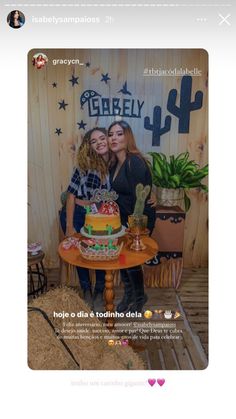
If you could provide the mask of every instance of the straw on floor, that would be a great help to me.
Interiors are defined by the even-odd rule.
[[[130,346],[108,346],[108,338],[112,336],[106,327],[97,318],[83,317],[82,321],[84,325],[89,331],[89,336],[93,337],[95,328],[99,326],[103,333],[107,338],[95,340],[95,339],[84,340],[75,338],[62,340],[58,339],[57,334],[62,330],[65,319],[53,316],[54,312],[76,313],[82,311],[89,314],[90,310],[74,289],[66,287],[52,289],[29,304],[30,308],[38,311],[29,311],[28,330],[28,364],[30,368],[38,370],[51,370],[72,369],[95,370],[140,370],[145,369],[144,363]]]

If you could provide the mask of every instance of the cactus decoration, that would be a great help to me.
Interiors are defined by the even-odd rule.
[[[169,93],[168,99],[167,106],[168,111],[174,115],[179,118],[179,124],[178,133],[189,133],[190,116],[190,112],[200,109],[202,107],[203,99],[203,91],[198,91],[195,93],[195,97],[194,101],[191,101],[192,85],[192,76],[184,76],[181,81],[180,98],[180,102],[179,106],[176,105],[177,93],[177,89],[172,89]]]
[[[136,187],[136,201],[133,215],[138,216],[142,216],[144,211],[145,203],[147,197],[151,189],[149,185],[144,186],[143,184],[139,183]]]
[[[113,241],[111,240],[109,240],[108,245],[108,249],[112,249],[113,247]]]
[[[106,230],[109,236],[110,234],[111,236],[113,229],[113,227],[109,225],[106,225]]]
[[[87,223],[86,228],[88,230],[88,234],[91,235],[92,235],[92,229],[93,229],[92,225],[88,225]]]
[[[91,210],[90,206],[86,206],[84,207],[86,211],[86,214],[88,214],[92,211]]]
[[[166,116],[165,119],[164,125],[165,126],[161,127],[161,122],[162,118],[161,113],[161,107],[159,106],[155,106],[153,112],[153,124],[150,123],[150,119],[147,115],[144,119],[144,128],[148,130],[152,131],[152,146],[160,146],[160,137],[167,132],[170,131],[171,125],[171,116]]]

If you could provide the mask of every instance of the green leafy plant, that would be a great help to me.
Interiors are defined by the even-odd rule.
[[[208,164],[202,168],[193,160],[189,160],[189,152],[182,153],[177,156],[171,155],[168,160],[165,154],[153,152],[147,153],[153,157],[152,166],[150,163],[151,173],[152,171],[153,182],[156,186],[164,188],[171,189],[183,188],[184,192],[185,210],[188,211],[190,207],[191,203],[189,198],[186,193],[186,190],[194,188],[199,188],[204,191],[208,192],[207,186],[201,183],[204,178],[208,175]]]

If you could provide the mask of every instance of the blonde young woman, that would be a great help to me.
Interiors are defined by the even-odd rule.
[[[86,133],[78,151],[77,166],[74,170],[67,191],[67,198],[66,205],[61,212],[60,219],[62,228],[66,236],[71,236],[80,230],[84,224],[86,211],[84,207],[90,203],[95,189],[110,189],[109,174],[108,169],[109,153],[107,137],[107,131],[103,128],[94,128]],[[102,310],[103,304],[103,295],[105,280],[105,272],[97,269],[96,274],[96,282],[93,296],[92,292],[88,269],[78,267],[77,270],[84,298],[88,305],[96,311]]]

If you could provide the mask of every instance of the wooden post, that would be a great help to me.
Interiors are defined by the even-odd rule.
[[[110,270],[106,270],[105,279],[105,294],[106,308],[106,312],[114,312],[114,305],[113,303],[114,299],[113,280],[113,272]],[[113,329],[115,321],[114,323],[114,317],[108,317],[106,323],[107,321],[107,326],[109,329]]]

